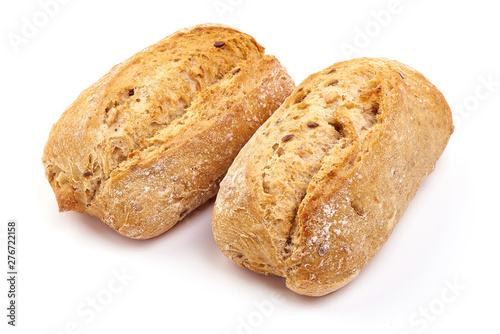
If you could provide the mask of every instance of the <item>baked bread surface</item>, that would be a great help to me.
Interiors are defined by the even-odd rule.
[[[239,150],[255,131],[278,107],[293,90],[295,84],[275,57],[264,55],[264,49],[252,37],[237,30],[221,25],[201,25],[178,31],[113,68],[110,72],[83,92],[64,113],[52,129],[43,154],[46,175],[55,193],[60,211],[76,211],[96,216],[124,236],[141,239],[151,238],[165,232],[198,206],[216,194],[219,182]]]
[[[338,63],[307,78],[255,134],[240,152],[221,184],[213,215],[213,230],[216,242],[224,254],[239,265],[260,273],[285,277],[287,286],[299,294],[319,296],[335,291],[354,279],[383,246],[424,179],[433,170],[453,131],[451,111],[442,94],[422,75],[404,64],[386,59],[361,58]]]

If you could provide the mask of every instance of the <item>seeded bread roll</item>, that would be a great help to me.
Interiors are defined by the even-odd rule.
[[[224,254],[239,265],[260,273],[286,277],[286,285],[297,293],[312,296],[324,295],[342,287],[355,278],[382,247],[426,176],[433,170],[453,131],[451,111],[442,94],[418,72],[398,62],[385,59],[362,58],[338,63],[307,78],[274,114],[262,126],[240,152],[221,184],[213,215],[213,230],[216,242]]]
[[[179,31],[116,66],[105,76],[82,93],[52,128],[43,156],[46,175],[54,191],[61,212],[71,210],[96,216],[123,235],[139,239],[154,237],[166,231],[197,207],[216,194],[220,181],[238,152],[255,131],[278,107],[294,89],[294,83],[275,57],[264,55],[264,49],[250,36],[231,28],[218,25],[202,25]]]

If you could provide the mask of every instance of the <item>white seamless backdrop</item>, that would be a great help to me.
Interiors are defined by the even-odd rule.
[[[497,170],[500,79],[498,34],[500,25],[494,1],[409,0],[301,1],[227,0],[171,1],[26,0],[1,2],[0,90],[2,94],[0,130],[2,144],[0,202],[0,277],[7,277],[7,221],[14,218],[18,223],[18,244],[17,327],[7,325],[8,281],[0,279],[1,333],[71,334],[76,333],[376,333],[392,334],[498,332],[498,301],[500,297],[496,256],[500,253],[498,205],[500,182]],[[75,213],[58,213],[53,193],[44,177],[40,156],[52,125],[78,94],[118,63],[180,28],[207,22],[225,23],[252,35],[285,65],[297,84],[308,75],[341,60],[364,56],[381,56],[398,60],[419,70],[441,90],[452,107],[456,129],[434,172],[428,177],[384,248],[350,285],[323,298],[304,297],[287,290],[281,278],[267,277],[239,268],[222,255],[211,236],[212,201],[206,203],[165,235],[144,242],[122,237],[94,218]]]

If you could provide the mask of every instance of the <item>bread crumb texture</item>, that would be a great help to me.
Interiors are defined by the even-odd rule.
[[[47,177],[54,191],[61,211],[73,210],[98,217],[111,227],[126,236],[141,239],[151,238],[165,232],[198,206],[216,194],[220,182],[237,153],[257,129],[279,106],[296,86],[275,57],[264,55],[264,49],[252,37],[237,30],[221,25],[200,25],[178,31],[113,68],[110,72],[83,92],[52,128],[42,159]]]
[[[217,243],[225,255],[239,265],[260,273],[285,277],[287,286],[297,293],[313,296],[325,295],[342,287],[356,277],[361,269],[372,259],[386,241],[425,177],[432,171],[453,130],[451,111],[442,94],[419,73],[404,64],[386,59],[360,58],[336,64],[307,78],[284,103],[263,125],[241,151],[222,182],[213,215],[213,230]]]

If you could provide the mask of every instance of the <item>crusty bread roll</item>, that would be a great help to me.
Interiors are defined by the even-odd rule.
[[[278,107],[294,89],[294,83],[275,57],[264,55],[264,49],[250,36],[231,28],[219,25],[203,25],[179,31],[116,66],[106,75],[82,93],[52,128],[43,156],[46,174],[56,196],[60,211],[72,210],[96,216],[123,235],[134,238],[143,239],[154,237],[166,231],[197,207],[216,194],[220,181],[240,149],[257,129]]]
[[[418,72],[396,61],[363,58],[338,63],[307,78],[274,114],[262,126],[240,152],[221,184],[213,215],[213,230],[216,242],[224,254],[239,265],[260,273],[284,276],[288,287],[297,293],[312,296],[324,295],[342,287],[355,278],[363,267],[373,258],[386,241],[422,182],[433,169],[437,160],[443,151],[453,130],[450,108],[441,93]]]

